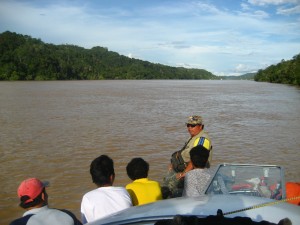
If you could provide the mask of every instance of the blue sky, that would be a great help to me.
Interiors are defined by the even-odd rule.
[[[87,48],[97,46],[106,47],[111,51],[130,57],[171,66],[179,66],[205,69],[217,75],[239,75],[265,68],[270,65],[279,63],[282,59],[287,60],[300,53],[300,0],[160,0],[18,0],[0,0],[0,32],[9,31],[41,39],[43,42],[57,44],[72,44]]]

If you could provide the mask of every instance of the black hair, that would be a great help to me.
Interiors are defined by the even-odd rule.
[[[90,173],[92,177],[93,182],[97,185],[99,186],[108,185],[112,185],[110,177],[115,175],[114,168],[113,160],[109,157],[106,155],[101,155],[93,160],[90,166]]]
[[[25,209],[29,208],[34,207],[42,203],[43,201],[44,203],[43,197],[42,199],[42,194],[45,193],[45,187],[40,194],[34,199],[31,201],[26,203],[26,201],[30,199],[31,198],[27,195],[25,195],[20,198],[21,202],[20,202],[19,206]]]
[[[206,165],[208,160],[209,154],[209,150],[208,150],[204,147],[202,145],[198,145],[194,147],[190,150],[190,157],[192,162],[194,166],[194,167],[199,168],[205,168]]]
[[[142,178],[146,178],[148,177],[149,165],[144,159],[140,158],[133,158],[128,164],[126,168],[127,174],[131,180],[141,179]]]

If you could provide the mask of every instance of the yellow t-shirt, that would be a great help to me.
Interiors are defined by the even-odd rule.
[[[134,206],[139,205],[145,204],[157,201],[162,199],[162,194],[160,185],[158,182],[150,180],[147,178],[143,178],[135,180],[131,183],[126,185],[126,188],[130,195]]]

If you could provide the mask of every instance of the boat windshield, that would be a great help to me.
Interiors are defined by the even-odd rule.
[[[222,194],[237,194],[255,196],[262,197],[279,200],[285,198],[285,185],[283,168],[279,166],[271,165],[260,165],[238,164],[220,164],[216,172],[210,183],[208,185],[205,194],[211,195]]]

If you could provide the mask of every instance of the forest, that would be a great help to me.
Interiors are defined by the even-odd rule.
[[[130,58],[108,50],[107,48],[97,46],[90,49],[86,49],[78,46],[65,44],[66,45],[57,45],[44,43],[40,40],[27,35],[23,35],[8,31],[0,33],[0,80],[89,80],[142,79],[218,79],[218,77],[203,69],[189,69],[181,67],[173,67]]]
[[[290,60],[286,60],[288,61],[283,60],[279,63],[275,65],[272,65],[262,70],[259,70],[254,77],[255,82],[256,81],[260,81],[274,83],[278,83],[295,85],[300,86],[300,54],[299,54],[295,56]]]
[[[33,38],[31,36],[18,34],[14,32],[7,31],[0,34],[0,81],[3,80],[103,80],[134,79],[138,80],[147,79],[202,79],[206,80],[235,79],[253,79],[260,82],[282,83],[285,84],[300,85],[300,54],[296,55],[290,60],[283,60],[276,65],[272,65],[255,73],[238,76],[217,76],[203,69],[191,69],[180,67],[173,67],[132,58],[123,56],[104,47],[97,46],[90,49],[68,44],[58,45],[45,43],[39,39]]]

